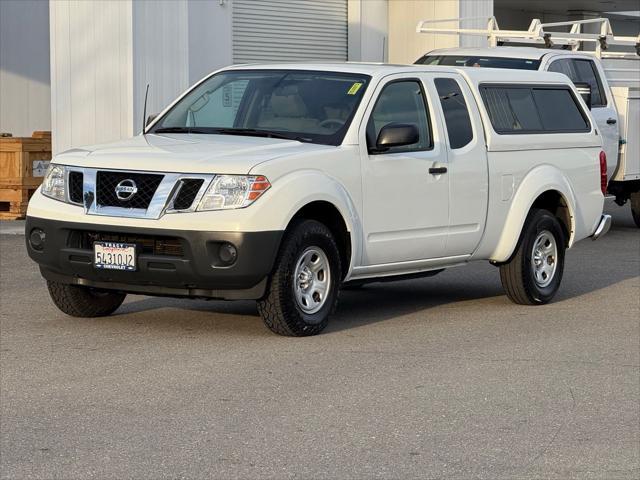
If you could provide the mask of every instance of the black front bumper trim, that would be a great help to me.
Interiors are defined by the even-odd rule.
[[[26,243],[29,256],[39,264],[43,277],[56,282],[151,295],[230,299],[257,299],[264,295],[267,279],[273,267],[283,233],[282,231],[244,232],[210,232],[173,230],[88,224],[27,217],[26,226]],[[140,245],[138,256],[138,269],[134,272],[111,270],[100,270],[93,268],[93,248],[81,242],[77,244],[78,232],[88,232],[109,235],[124,235],[137,237],[178,240],[182,247],[180,255],[145,253]],[[237,249],[237,258],[233,265],[226,267],[220,266],[219,247],[226,243],[232,243]],[[30,245],[29,236],[34,227],[45,231],[45,239],[43,250],[36,250]]]

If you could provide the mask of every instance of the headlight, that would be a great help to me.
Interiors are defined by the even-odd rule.
[[[243,208],[251,204],[261,196],[271,185],[265,176],[218,175],[214,178],[203,197],[198,208],[199,211]]]
[[[54,164],[50,164],[43,180],[41,192],[45,195],[51,198],[62,201],[66,201],[65,190],[65,180],[66,174],[64,166]]]

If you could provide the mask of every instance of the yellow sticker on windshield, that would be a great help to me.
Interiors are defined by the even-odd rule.
[[[357,82],[353,84],[347,93],[349,95],[355,95],[363,85],[361,82]]]

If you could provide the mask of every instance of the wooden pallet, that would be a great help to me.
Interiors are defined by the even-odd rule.
[[[27,187],[20,185],[0,185],[0,219],[5,220],[13,220],[20,219],[25,217],[29,200],[37,188],[38,187]]]
[[[34,166],[44,166],[51,158],[51,132],[34,132],[32,137],[0,137],[0,219],[19,219],[25,216],[29,199],[43,180],[42,172],[34,171]]]

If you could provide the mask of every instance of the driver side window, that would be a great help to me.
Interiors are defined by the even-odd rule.
[[[432,148],[432,144],[429,121],[426,109],[426,102],[421,84],[414,80],[392,82],[384,87],[378,98],[367,125],[367,141],[368,145],[374,145],[383,127],[389,124],[411,124],[417,127],[419,134],[419,140],[414,144],[390,148],[386,153],[410,152],[428,150]]]

